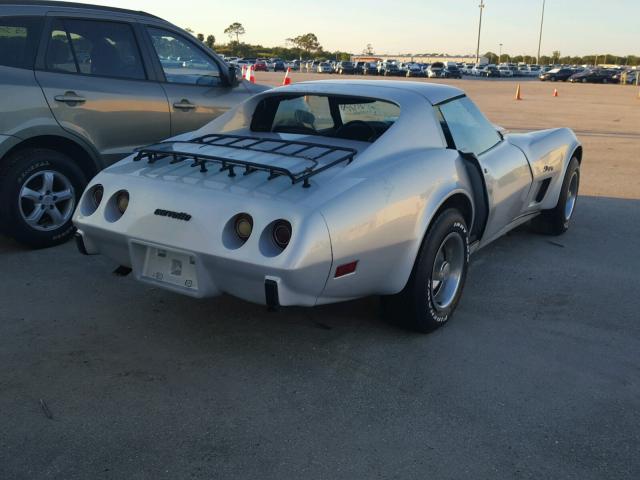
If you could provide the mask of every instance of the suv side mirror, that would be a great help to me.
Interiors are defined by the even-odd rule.
[[[237,70],[235,66],[229,64],[228,69],[228,78],[229,84],[231,87],[235,87],[239,85],[239,80],[237,76]]]

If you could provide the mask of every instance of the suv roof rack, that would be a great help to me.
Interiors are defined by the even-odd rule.
[[[206,164],[210,162],[222,164],[219,171],[228,171],[231,178],[236,176],[235,167],[244,168],[243,175],[248,175],[257,171],[269,172],[268,180],[283,176],[288,177],[293,184],[303,182],[303,188],[309,188],[311,177],[343,162],[351,163],[357,153],[356,149],[345,147],[332,147],[324,144],[300,141],[292,141],[279,139],[226,134],[210,134],[187,141],[166,141],[140,148],[136,150],[137,154],[133,160],[137,162],[146,158],[149,164],[165,158],[171,157],[170,165],[190,159],[194,161],[190,167],[200,167],[201,172],[208,172]],[[288,158],[296,158],[306,161],[307,165],[303,169],[294,170],[273,164],[248,161],[217,155],[185,151],[179,146],[196,144],[201,147],[210,146],[252,151],[270,154]],[[320,159],[332,157],[327,163],[321,164]]]

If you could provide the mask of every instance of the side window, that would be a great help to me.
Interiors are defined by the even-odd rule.
[[[144,80],[146,76],[137,44],[131,26],[125,23],[85,20],[65,19],[67,20],[56,20],[52,30],[46,56],[46,67],[51,70],[117,78]]]
[[[42,28],[42,19],[37,17],[5,17],[0,19],[0,66],[31,69],[33,65]]]
[[[448,127],[448,133],[447,129],[443,128],[446,140],[452,139],[457,149],[461,151],[480,155],[494,146],[501,141],[500,136],[495,127],[491,124],[470,99],[465,97],[442,104],[438,108],[444,121],[443,127]]]
[[[189,41],[177,35],[165,30],[150,27],[147,28],[165,75],[166,81],[170,83],[185,84],[205,86],[215,86],[220,84],[220,73],[218,65],[202,51]]]
[[[47,70],[59,72],[66,72],[77,73],[77,68],[68,38],[67,33],[61,21],[56,20],[53,27],[47,49],[46,56],[46,66]]]

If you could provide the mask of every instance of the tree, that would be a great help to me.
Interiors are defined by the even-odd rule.
[[[240,43],[239,39],[240,35],[244,35],[246,33],[245,29],[242,24],[238,22],[234,22],[225,29],[224,32],[226,34],[233,40],[234,35],[235,37],[235,41],[238,45]]]
[[[312,33],[308,33],[292,38],[287,38],[286,41],[291,44],[295,47],[305,52],[309,56],[312,52],[316,52],[322,50],[316,35]]]
[[[188,26],[185,30],[192,35],[194,35],[194,31],[190,28]]]
[[[552,52],[552,61],[556,62],[559,61],[559,60],[561,56],[561,52],[556,50]]]
[[[205,37],[204,36],[202,33],[198,33],[197,35],[197,39],[201,42],[204,42]]]
[[[208,47],[212,49],[214,48],[215,40],[216,40],[214,35],[208,35],[205,43]]]
[[[371,56],[375,54],[374,50],[371,43],[368,43],[363,51],[363,54],[366,55]]]
[[[487,58],[490,64],[493,64],[498,63],[498,56],[496,53],[492,52],[488,51],[490,52],[486,52],[483,56]]]

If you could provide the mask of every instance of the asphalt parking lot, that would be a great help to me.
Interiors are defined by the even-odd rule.
[[[495,478],[636,479],[640,477],[640,209],[640,101],[635,88],[610,85],[557,85],[527,81],[520,103],[513,100],[516,82],[449,81],[465,89],[492,121],[515,131],[569,125],[584,143],[581,194],[571,230],[562,237],[544,237],[521,228],[478,253],[472,260],[464,295],[454,318],[445,328],[426,336],[400,330],[381,321],[376,298],[310,309],[290,308],[277,313],[228,297],[198,301],[159,290],[110,273],[118,266],[101,257],[82,257],[71,243],[50,250],[30,251],[0,236],[0,479],[84,479],[201,478],[244,479]],[[277,84],[283,75],[257,73],[258,82]],[[293,74],[294,81],[319,77],[313,74]]]

